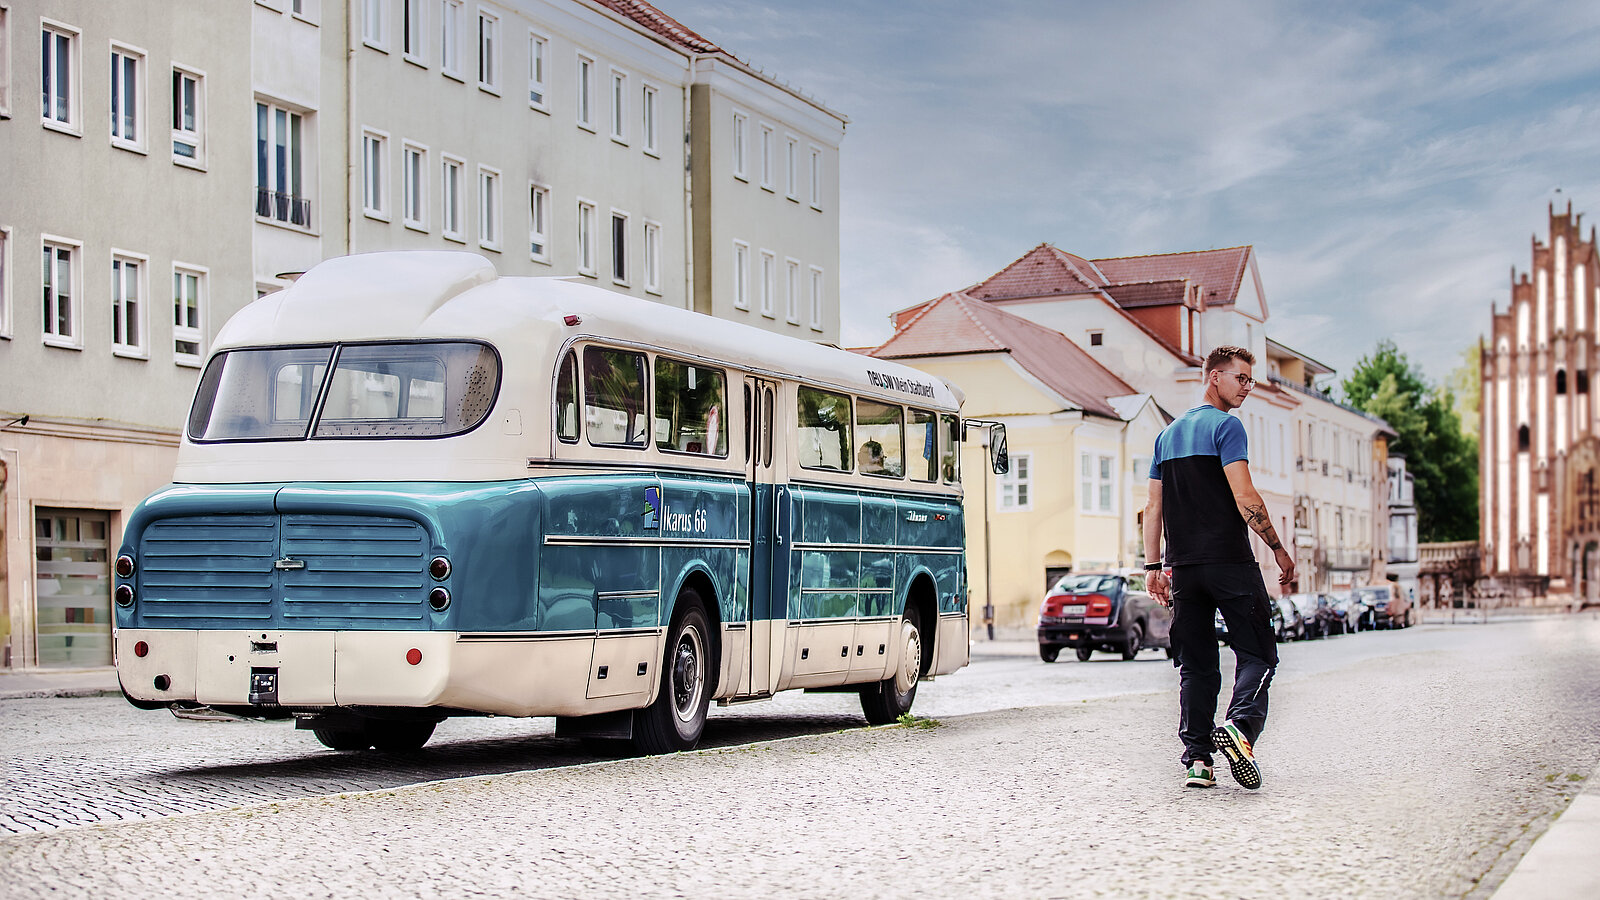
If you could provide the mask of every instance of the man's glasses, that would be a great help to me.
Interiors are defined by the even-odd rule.
[[[1242,387],[1247,387],[1252,388],[1257,385],[1258,381],[1251,376],[1243,373],[1225,373],[1232,375]]]

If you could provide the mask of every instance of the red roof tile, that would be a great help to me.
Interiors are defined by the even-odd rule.
[[[632,20],[654,32],[698,53],[716,53],[723,52],[720,47],[693,31],[644,0],[594,0],[598,3]]]
[[[1247,245],[1240,247],[1094,260],[1094,265],[1112,281],[1120,283],[1184,279],[1201,286],[1204,301],[1207,306],[1232,304],[1236,301],[1252,248]]]
[[[1008,353],[1024,369],[1056,393],[1085,412],[1120,419],[1107,398],[1136,394],[1135,390],[1060,333],[962,293],[951,293],[931,302],[870,355],[881,358],[911,358],[990,352]]]
[[[1109,284],[1105,289],[1124,309],[1144,306],[1178,304],[1184,302],[1190,285],[1186,280],[1177,279],[1158,281]]]
[[[1062,251],[1046,243],[1042,243],[983,282],[964,291],[971,297],[982,300],[990,300],[1039,297],[1092,292],[1108,283],[1101,271],[1090,261]]]

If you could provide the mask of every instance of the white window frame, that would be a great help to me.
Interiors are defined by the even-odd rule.
[[[762,249],[760,253],[760,314],[767,318],[775,318],[775,301],[777,258],[774,252]]]
[[[464,180],[466,161],[460,157],[441,153],[441,233],[445,239],[461,243],[465,242],[465,217],[466,209]],[[454,191],[450,189],[452,171],[455,175]]]
[[[0,225],[0,339],[8,339],[12,337],[13,329],[13,286],[12,282],[13,262],[12,250],[14,243],[13,230],[11,226]]]
[[[402,37],[401,47],[404,60],[425,68],[427,65],[425,51],[428,36],[426,9],[429,0],[401,0],[401,20],[400,25]]]
[[[594,72],[596,63],[592,57],[579,53],[576,62],[576,122],[579,128],[592,132],[596,131],[593,124]]]
[[[112,247],[108,272],[111,277],[110,297],[112,313],[111,345],[113,354],[118,357],[149,359],[149,288],[148,284],[149,256]],[[137,295],[131,300],[134,305],[133,315],[128,315],[127,305],[130,300],[123,291],[131,283]],[[135,339],[131,342],[121,339],[126,335],[129,323],[134,327]],[[123,335],[118,335],[116,325],[119,315],[123,324]],[[126,278],[129,265],[135,267],[132,279]]]
[[[386,132],[364,127],[362,131],[361,160],[363,213],[366,217],[386,222],[391,220],[389,189],[389,177],[387,172],[389,136]]]
[[[579,273],[591,277],[597,277],[596,254],[597,236],[596,232],[597,206],[593,201],[578,197],[576,208],[576,268]]]
[[[463,0],[440,0],[440,40],[441,74],[458,82],[465,82],[461,67],[462,21],[465,11]]]
[[[793,135],[786,135],[785,140],[785,196],[792,201],[798,202],[797,192],[798,188],[799,140]]]
[[[41,107],[41,123],[48,129],[75,136],[82,136],[81,96],[83,87],[81,74],[82,36],[80,29],[52,19],[41,18],[41,32],[46,32],[66,38],[68,59],[66,67],[68,83],[65,110],[59,110],[52,101],[47,107],[43,101]],[[45,61],[41,56],[40,69],[42,79]],[[52,41],[52,55],[56,52],[57,43]],[[59,64],[53,67],[59,73]],[[59,117],[64,111],[66,119]]]
[[[479,5],[477,9],[478,86],[481,91],[499,96],[501,80],[500,73],[502,52],[500,34],[501,27],[500,16]]]
[[[539,262],[547,263],[551,262],[550,241],[551,191],[548,185],[529,181],[529,237],[530,259]]]
[[[206,326],[208,312],[206,305],[209,271],[207,267],[175,261],[172,267],[174,281],[173,310],[174,314],[173,337],[174,363],[181,366],[199,368],[202,364],[207,353]],[[195,280],[195,298],[196,324],[192,326],[181,324],[186,306],[179,305],[182,298],[177,290],[178,279],[192,276]],[[176,348],[179,341],[195,342],[198,352],[194,354],[185,353]]]
[[[613,207],[610,211],[608,234],[608,241],[612,263],[611,276],[613,283],[620,286],[629,287],[632,283],[632,272],[629,235],[631,228],[631,214]],[[621,254],[618,253],[618,234],[617,230],[619,221],[621,225]]]
[[[661,278],[662,254],[661,223],[644,219],[644,288],[648,294],[662,295],[662,282]]]
[[[52,295],[42,295],[45,306],[41,309],[42,341],[45,345],[67,349],[79,350],[83,348],[82,310],[83,302],[83,241],[51,234],[41,234],[41,260],[44,249],[68,250],[69,295],[68,326],[70,334],[64,335],[52,330],[52,325],[59,317],[59,289]],[[51,267],[60,261],[52,254]],[[57,316],[47,315],[52,311],[52,299]],[[41,290],[45,279],[41,271]]]
[[[748,148],[747,144],[748,128],[748,116],[736,110],[732,114],[732,125],[730,150],[733,176],[741,181],[748,181],[747,170],[747,162]]]
[[[148,96],[146,88],[148,55],[143,49],[112,40],[110,44],[110,71],[111,81],[108,99],[111,108],[110,141],[114,147],[142,154],[146,152],[148,128]],[[131,61],[133,70],[131,91],[133,110],[132,116],[118,115],[130,92],[126,80],[126,61]],[[126,127],[132,134],[118,133],[124,123],[127,119]]]
[[[797,259],[789,257],[785,259],[786,311],[786,321],[791,324],[798,325],[800,321],[801,292],[802,288],[800,275],[801,269],[801,262]]]
[[[365,46],[386,53],[388,52],[388,43],[387,10],[390,0],[363,0],[361,14],[361,31],[362,41]]]
[[[405,227],[422,232],[428,232],[428,187],[430,176],[428,147],[412,141],[402,141],[402,220]]]
[[[1117,515],[1118,472],[1116,455],[1092,450],[1084,450],[1079,452],[1079,512],[1088,515]]]
[[[318,24],[321,0],[290,0],[290,14],[295,18],[314,26]]]
[[[10,100],[12,43],[11,34],[11,11],[9,5],[0,2],[0,119],[11,118],[11,104]]]
[[[611,109],[610,126],[610,136],[613,141],[626,146],[628,142],[627,124],[628,114],[629,77],[627,72],[611,67],[609,80]]]
[[[312,144],[309,114],[258,95],[254,102],[258,108],[255,129],[257,164],[259,168],[260,143],[263,136],[260,132],[259,109],[265,107],[267,123],[267,184],[257,184],[259,205],[259,191],[264,188],[269,192],[269,215],[261,215],[257,206],[256,221],[311,233],[315,214],[311,192],[316,180],[312,156],[304,150],[308,142]],[[278,113],[284,114],[284,126],[292,136],[294,130],[292,121],[298,118],[300,125],[298,143],[292,143],[288,137],[283,137],[288,150],[284,177],[292,182],[296,159],[300,159],[301,189],[307,193],[297,194],[287,189],[295,186],[287,183],[278,183],[274,154],[280,136],[278,122]],[[288,217],[280,219],[270,213],[276,211],[275,195],[282,194],[288,197]],[[302,224],[294,221],[294,203],[304,201],[307,205],[305,220]]]
[[[548,113],[548,92],[547,77],[549,58],[549,39],[546,35],[530,30],[528,47],[529,51],[529,108]]]
[[[810,205],[814,210],[822,211],[822,171],[823,153],[821,148],[815,145],[810,145]]]
[[[824,331],[823,320],[823,314],[825,287],[824,270],[817,266],[810,266],[810,329],[819,332]]]
[[[477,189],[479,205],[479,244],[481,248],[497,252],[501,251],[502,221],[502,203],[501,194],[503,181],[501,170],[480,164],[477,170]]]
[[[750,307],[749,288],[749,280],[750,274],[749,257],[750,245],[744,241],[734,240],[733,245],[733,278],[734,282],[733,299],[733,304],[735,308],[748,311]]]
[[[760,187],[769,191],[775,191],[774,176],[774,130],[772,126],[762,122],[759,126],[759,145],[758,150],[760,157]]]
[[[182,107],[175,97],[171,135],[173,143],[172,157],[175,164],[202,170],[206,169],[205,146],[206,108],[205,73],[201,70],[175,63],[172,67],[173,80],[184,79],[194,82],[194,126],[192,130],[182,128],[180,118]],[[180,144],[194,148],[192,157],[184,156],[177,151]]]
[[[645,153],[652,156],[659,156],[658,129],[660,93],[657,87],[649,83],[643,83],[641,94],[641,138],[642,148]]]
[[[1027,512],[1033,509],[1034,492],[1032,490],[1032,453],[1011,451],[1010,456],[1011,466],[1007,473],[993,475],[995,483],[996,512]]]

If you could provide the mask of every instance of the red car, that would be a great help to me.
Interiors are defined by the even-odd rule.
[[[1063,648],[1074,648],[1079,661],[1088,661],[1095,650],[1120,653],[1124,660],[1131,660],[1142,648],[1164,648],[1171,659],[1170,635],[1171,611],[1154,600],[1146,591],[1143,573],[1099,572],[1066,575],[1048,592],[1041,605],[1038,629],[1039,653],[1044,662],[1054,662]]]

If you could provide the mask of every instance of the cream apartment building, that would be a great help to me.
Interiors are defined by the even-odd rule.
[[[394,248],[464,250],[484,255],[506,274],[578,277],[613,290],[816,340],[838,339],[838,156],[846,119],[800,91],[757,71],[642,0],[233,0],[211,3],[0,0],[0,169],[9,174],[0,199],[0,635],[9,667],[101,665],[109,662],[109,564],[128,511],[170,477],[181,424],[212,335],[239,308],[330,256]]]

